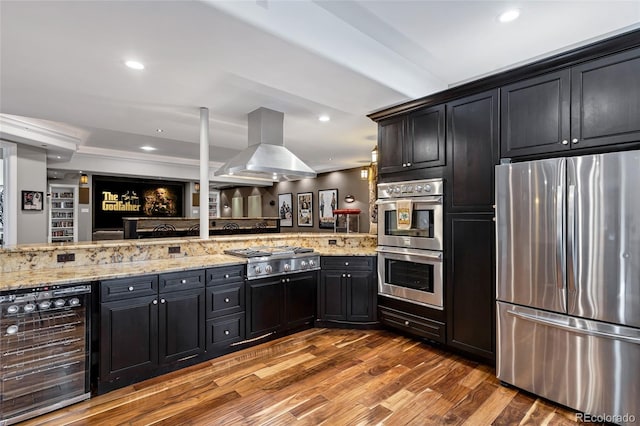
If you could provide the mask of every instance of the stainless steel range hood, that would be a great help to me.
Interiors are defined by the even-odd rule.
[[[275,181],[290,180],[312,177],[316,177],[316,172],[285,147],[283,137],[283,127],[284,113],[262,107],[248,114],[248,135],[249,147],[235,156],[214,172],[214,176],[239,176],[270,179]]]

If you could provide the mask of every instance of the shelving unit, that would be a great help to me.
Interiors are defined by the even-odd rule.
[[[48,242],[77,242],[78,226],[77,222],[78,206],[78,187],[74,185],[52,184],[49,188],[49,192],[50,196],[49,201],[49,225]]]
[[[0,184],[0,248],[4,243],[4,189],[3,185]],[[2,178],[1,173],[0,175],[0,181]]]
[[[209,218],[216,218],[220,217],[220,207],[219,203],[220,197],[220,191],[210,189],[208,194],[209,212]]]

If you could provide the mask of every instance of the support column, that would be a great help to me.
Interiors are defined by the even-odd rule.
[[[208,108],[201,107],[200,110],[200,210],[200,221],[199,225],[200,229],[200,239],[209,239],[209,206],[208,202],[209,188],[209,113]]]

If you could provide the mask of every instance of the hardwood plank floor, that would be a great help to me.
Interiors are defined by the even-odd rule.
[[[344,330],[315,328],[117,390],[28,421],[24,425],[300,425],[367,425],[374,424],[397,425],[567,425],[576,424],[574,412],[514,389],[501,386],[492,368],[460,357],[418,341],[383,330]]]

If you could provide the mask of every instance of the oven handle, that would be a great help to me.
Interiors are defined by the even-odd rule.
[[[392,254],[402,256],[411,256],[428,259],[439,261],[442,261],[442,252],[433,251],[425,250],[407,249],[397,248],[380,247],[376,248],[377,253],[386,254]]]
[[[396,204],[400,200],[411,200],[414,204],[419,203],[439,205],[443,205],[443,200],[442,196],[430,196],[426,197],[411,197],[392,199],[378,199],[375,203],[378,205],[383,205]]]

